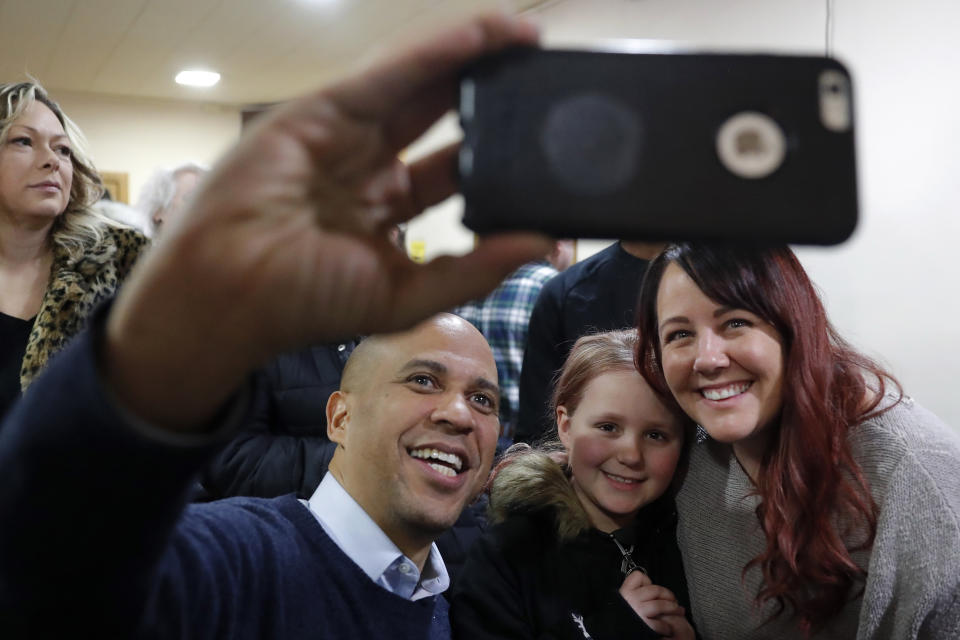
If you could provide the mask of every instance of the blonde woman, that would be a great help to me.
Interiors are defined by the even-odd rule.
[[[4,413],[53,355],[82,328],[87,316],[99,302],[112,296],[143,248],[146,239],[131,229],[120,227],[90,208],[103,191],[96,171],[81,149],[82,134],[38,84],[30,82],[0,85],[0,416]]]

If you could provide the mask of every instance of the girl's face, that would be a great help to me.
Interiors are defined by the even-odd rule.
[[[598,375],[587,384],[580,403],[571,414],[563,405],[557,408],[558,434],[568,452],[573,486],[594,527],[605,532],[611,532],[627,526],[641,508],[662,495],[670,485],[683,445],[684,431],[680,419],[663,405],[638,372],[631,370],[617,370]]]
[[[668,387],[685,413],[702,426],[713,439],[734,445],[741,459],[740,450],[758,462],[770,433],[769,426],[778,420],[783,405],[784,347],[782,336],[776,329],[753,313],[720,305],[707,297],[681,267],[671,262],[665,269],[657,295],[658,335],[661,351],[661,363]]]

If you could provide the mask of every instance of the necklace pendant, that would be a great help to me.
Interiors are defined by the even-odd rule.
[[[607,534],[613,541],[616,545],[622,556],[621,568],[621,572],[625,577],[634,571],[638,570],[647,575],[646,569],[635,562],[632,556],[634,547],[632,544],[630,547],[625,549],[616,538],[616,537],[611,534]]]
[[[640,570],[646,573],[633,559],[630,555],[624,555],[621,565],[621,571],[625,577],[634,571]]]

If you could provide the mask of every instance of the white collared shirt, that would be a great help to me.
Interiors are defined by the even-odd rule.
[[[300,500],[316,518],[327,534],[347,556],[365,572],[374,582],[396,594],[411,600],[416,600],[441,593],[449,587],[450,580],[445,565],[435,544],[432,545],[421,576],[414,562],[405,556],[355,500],[345,490],[331,473],[326,473],[319,486],[308,501]]]

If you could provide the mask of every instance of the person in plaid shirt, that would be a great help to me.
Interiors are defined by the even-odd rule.
[[[532,262],[521,266],[511,274],[486,298],[473,301],[452,311],[467,320],[480,330],[490,344],[496,362],[501,390],[500,418],[502,429],[501,438],[512,442],[519,401],[519,382],[530,316],[541,289],[548,280],[569,266],[573,260],[573,240],[557,240],[553,250],[541,261]]]

